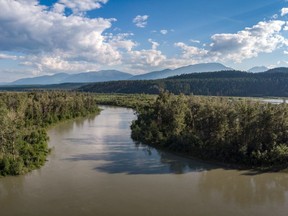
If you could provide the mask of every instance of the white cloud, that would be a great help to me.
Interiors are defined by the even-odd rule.
[[[197,63],[204,62],[213,62],[217,61],[222,62],[231,61],[238,63],[246,59],[257,57],[261,53],[270,53],[282,47],[288,46],[288,41],[285,37],[281,35],[281,31],[285,30],[286,26],[286,22],[278,20],[273,20],[265,22],[263,21],[249,28],[248,27],[243,30],[238,32],[234,34],[216,34],[211,37],[212,43],[204,48],[199,48],[195,46],[190,46],[182,42],[175,43],[175,46],[180,48],[182,51],[181,59],[188,59],[192,60]],[[191,40],[191,42],[199,42]]]
[[[288,46],[288,41],[282,34],[283,31],[287,30],[287,22],[279,20],[271,20],[269,21],[262,21],[251,27],[248,27],[234,34],[216,34],[211,37],[211,43],[202,48],[196,46],[188,45],[182,42],[174,43],[175,46],[181,49],[181,56],[177,58],[166,59],[165,64],[166,65],[172,68],[178,67],[184,65],[207,62],[214,62],[216,61],[225,63],[231,61],[238,63],[246,59],[257,57],[261,53],[271,53],[280,48]],[[190,42],[200,44],[200,41],[191,39]],[[284,51],[284,54],[288,54],[288,51]]]
[[[236,62],[241,62],[242,60],[258,56],[259,53],[270,53],[280,47],[287,45],[287,41],[281,34],[282,29],[285,25],[285,21],[275,20],[266,22],[262,21],[250,28],[245,28],[244,30],[240,31],[235,34],[216,34],[211,37],[212,41],[210,45],[210,55],[214,56],[218,56],[219,59],[227,60],[228,59],[232,60]]]
[[[202,59],[202,58],[207,56],[208,55],[208,51],[207,50],[198,48],[194,46],[189,46],[182,42],[177,42],[179,43],[175,43],[175,46],[181,48],[182,50],[182,57],[186,59],[192,58],[195,59],[195,58]]]
[[[9,1],[4,1],[0,0],[0,6],[1,10],[0,17],[0,50],[6,52],[17,52],[31,57],[40,55],[54,56],[60,54],[65,61],[73,65],[73,61],[92,62],[99,65],[113,65],[121,63],[121,54],[117,48],[124,47],[130,51],[134,45],[133,42],[122,37],[122,40],[115,38],[111,40],[102,33],[111,27],[115,19],[110,19],[98,18],[90,19],[82,16],[74,15],[66,16],[61,13],[63,9],[57,3],[50,11],[45,7],[38,4],[38,1],[29,0]],[[39,64],[44,64],[45,62],[39,60]],[[53,62],[58,66],[60,62]],[[108,1],[96,1],[99,3]]]
[[[278,14],[275,14],[270,18],[274,19],[278,19],[279,15],[278,17]]]
[[[157,50],[159,43],[156,42],[151,39],[148,39],[152,46],[151,49],[145,50],[146,49],[140,50],[132,50],[128,52],[126,58],[123,59],[123,63],[127,66],[126,70],[131,70],[131,68],[134,73],[141,72],[147,72],[147,68],[150,68],[150,70],[166,67],[165,63],[167,59],[165,55],[159,50]]]
[[[17,56],[13,55],[9,55],[2,53],[0,53],[0,61],[1,59],[4,60],[16,60],[19,58]]]
[[[281,16],[286,16],[284,15],[288,14],[288,8],[282,8],[281,11]]]
[[[93,19],[89,19],[77,16],[71,16],[67,17],[50,11],[46,11],[45,8],[36,4],[27,3],[23,3],[15,1],[0,1],[1,14],[0,15],[0,49],[10,51],[37,52],[50,51],[54,49],[70,50],[70,51],[82,49],[83,50],[100,51],[102,47],[105,51],[107,48],[102,34],[106,29],[110,28],[114,19],[105,19],[101,18]]]
[[[152,70],[153,68],[162,67],[163,67],[163,63],[166,59],[166,56],[162,54],[162,52],[158,50],[152,49],[148,50],[139,50],[132,51],[128,53],[128,57],[125,61],[125,64],[129,67],[130,71],[132,69],[134,72],[142,72],[147,71],[147,68],[150,68]],[[138,71],[134,71],[133,69],[135,69]]]
[[[128,38],[135,35],[132,33],[120,33],[116,35],[114,35],[110,33],[107,37],[109,40],[109,44],[110,44],[114,47],[118,49],[124,49],[126,51],[130,51],[135,47],[137,46],[137,43]]]
[[[159,31],[161,32],[160,33],[164,35],[168,34],[168,30],[164,29],[163,29]]]
[[[142,15],[138,15],[133,19],[133,23],[138,27],[141,28],[145,28],[147,25],[147,21],[149,17],[148,15],[144,15],[140,16]]]
[[[157,50],[157,49],[159,45],[159,43],[152,40],[153,39],[148,39],[148,40],[152,45],[152,50]]]
[[[191,39],[190,41],[193,43],[198,43],[199,45],[200,41],[198,40]]]
[[[72,10],[74,14],[77,14],[88,11],[101,8],[103,3],[104,4],[105,4],[109,1],[107,0],[59,0],[58,4],[55,4],[54,9],[56,5],[56,10],[60,8],[60,11],[63,11],[63,6]],[[59,5],[63,5],[62,7]]]
[[[55,3],[53,7],[53,12],[61,14],[63,14],[65,10],[65,5],[63,4]]]

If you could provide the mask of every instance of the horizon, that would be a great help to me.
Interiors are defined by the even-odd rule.
[[[80,74],[89,73],[95,73],[107,71],[113,71],[130,74],[133,77],[139,75],[143,75],[151,73],[158,72],[166,70],[175,70],[179,69],[183,67],[183,68],[196,65],[207,64],[220,64],[226,67],[228,67],[225,65],[220,63],[214,62],[210,62],[212,63],[202,63],[190,65],[183,66],[179,68],[171,69],[167,68],[162,70],[155,71],[151,71],[140,74],[134,74],[124,71],[122,71],[114,69],[101,70],[95,71],[90,71],[71,73],[63,72],[51,74],[45,74],[37,76],[30,77],[26,77],[22,78],[9,82],[5,83],[6,82],[2,82],[2,84],[7,84],[24,79],[31,79],[35,78],[48,76],[51,77],[60,74],[76,75]],[[254,67],[253,67],[248,70],[238,70],[233,68],[231,68],[231,71],[237,71],[246,72],[250,72],[249,70],[251,69],[258,68],[258,67],[261,68],[266,66],[256,66]],[[276,67],[274,68],[267,68],[267,71],[273,69],[279,68],[283,68],[281,67]],[[224,71],[226,70],[222,70],[218,71],[217,70],[213,71],[206,71],[209,72],[217,72]],[[252,73],[260,73],[258,72],[251,72]],[[206,73],[204,72],[198,72],[201,73]],[[284,68],[288,68],[288,67],[283,67]],[[266,71],[262,71],[265,72],[267,72]],[[1,86],[1,81],[0,84]],[[195,73],[194,71],[193,73]],[[197,71],[196,73],[198,73]]]
[[[172,1],[150,0],[86,0],[80,3],[75,0],[0,0],[0,6],[2,10],[0,17],[0,82],[10,82],[23,78],[64,73],[72,74],[84,72],[106,70],[117,70],[136,75],[163,70],[168,68],[173,69],[200,63],[219,63],[237,70],[245,71],[256,66],[264,66],[268,68],[281,67],[288,67],[288,62],[286,57],[288,53],[288,24],[287,20],[288,10],[288,0],[269,0],[239,1],[223,0],[219,3],[212,0],[195,1],[181,0],[178,5]]]

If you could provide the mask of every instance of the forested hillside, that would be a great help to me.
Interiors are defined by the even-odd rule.
[[[272,70],[268,72],[254,74],[240,71],[226,71],[190,74],[182,75],[165,79],[159,80],[131,81],[121,81],[97,83],[86,85],[79,88],[80,91],[88,92],[109,93],[138,93],[157,94],[161,92],[161,90],[167,90],[175,94],[179,94],[181,93],[186,94],[203,95],[226,96],[273,96],[284,97],[288,96],[288,76],[287,69]]]
[[[47,145],[48,137],[46,131],[46,127],[62,120],[75,118],[93,113],[99,112],[94,96],[87,94],[60,92],[54,92],[49,92],[14,93],[0,93],[0,171],[0,175],[16,175],[24,173],[39,167],[44,164],[46,157],[49,152],[49,149]]]

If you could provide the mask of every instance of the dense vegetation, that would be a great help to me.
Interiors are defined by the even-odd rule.
[[[165,92],[163,92],[154,103],[142,108],[138,112],[138,119],[132,123],[132,138],[147,144],[177,152],[184,153],[188,155],[207,160],[214,160],[222,162],[252,166],[274,167],[288,164],[288,104],[273,105],[268,103],[255,102],[237,99],[214,97],[178,96]]]
[[[157,96],[156,95],[134,94],[94,94],[96,99],[97,104],[106,105],[118,106],[123,107],[132,108],[136,110],[140,109],[142,107],[146,106],[155,102]]]
[[[85,116],[91,113],[99,112],[94,96],[87,94],[59,92],[52,92],[9,93],[0,93],[0,171],[0,175],[16,175],[24,173],[39,167],[44,164],[46,157],[49,152],[49,149],[47,145],[48,137],[45,129],[50,125],[62,120]]]
[[[22,91],[30,92],[33,91],[38,91],[57,90],[74,90],[79,88],[84,85],[86,85],[83,83],[61,83],[63,84],[58,84],[40,85],[6,85],[0,86],[0,91],[10,91],[8,92],[15,91],[17,92]]]
[[[159,94],[163,89],[178,95],[181,93],[186,94],[220,96],[257,96],[261,97],[266,96],[288,97],[288,73],[286,68],[282,70],[279,67],[277,71],[272,70],[262,73],[258,73],[256,74],[238,71],[227,71],[203,73],[196,73],[183,75],[160,80],[142,80],[120,81],[97,83],[86,85],[79,88],[80,91],[103,93],[117,93],[140,94],[144,93],[149,94]]]

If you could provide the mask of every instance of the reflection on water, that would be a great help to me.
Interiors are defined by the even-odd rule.
[[[278,173],[252,174],[248,171],[240,171],[203,163],[178,156],[143,145],[135,144],[131,139],[129,126],[135,117],[132,110],[123,108],[104,107],[101,115],[62,123],[49,131],[50,145],[54,149],[48,161],[44,167],[24,176],[0,178],[0,202],[1,216],[11,215],[45,215],[61,216],[66,215],[72,216],[81,215],[166,215],[200,215],[204,216],[213,215],[225,216],[250,215],[275,215],[286,216],[288,211],[288,174]]]
[[[122,147],[126,144],[119,145],[113,147],[114,151],[104,152],[99,153],[85,154],[75,155],[66,159],[72,161],[105,161],[105,163],[99,166],[99,165],[94,168],[96,171],[103,172],[111,174],[121,173],[126,174],[168,174],[172,173],[177,174],[181,174],[191,172],[198,172],[211,169],[213,166],[182,158],[169,153],[158,151],[157,150],[145,147],[139,147],[136,149],[126,149]]]

